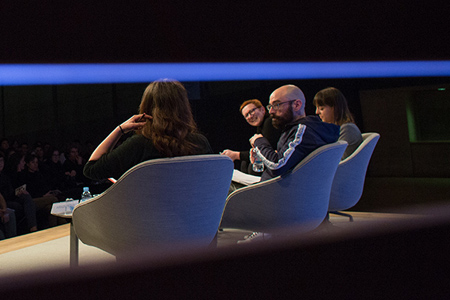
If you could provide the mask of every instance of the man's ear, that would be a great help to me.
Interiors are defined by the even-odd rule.
[[[300,99],[295,99],[297,100],[293,102],[294,104],[294,111],[300,111],[302,108],[304,104],[302,100]]]

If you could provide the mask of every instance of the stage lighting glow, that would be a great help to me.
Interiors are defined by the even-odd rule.
[[[272,80],[305,79],[354,78],[413,77],[450,76],[450,61],[380,61],[376,62],[258,62],[226,63],[133,63],[109,64],[0,64],[0,85],[36,85],[61,84],[118,83],[149,82],[161,78],[172,78],[182,81],[222,81],[245,80]]]

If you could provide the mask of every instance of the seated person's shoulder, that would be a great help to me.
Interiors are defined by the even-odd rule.
[[[361,140],[362,140],[362,135],[360,130],[356,124],[352,123],[346,123],[340,126],[340,137],[351,137],[352,139]]]
[[[213,151],[208,140],[203,134],[199,133],[192,133],[189,138],[191,142],[198,146],[198,154],[211,154],[214,152]]]
[[[354,146],[355,150],[357,146],[362,143],[363,140],[362,135],[359,128],[358,128],[356,124],[352,123],[346,123],[341,126],[340,132],[339,139],[340,140],[346,141],[349,145],[350,146]]]
[[[361,134],[361,132],[357,125],[353,123],[349,122],[350,123],[346,123],[342,125],[341,126],[341,131],[356,132],[360,134]]]

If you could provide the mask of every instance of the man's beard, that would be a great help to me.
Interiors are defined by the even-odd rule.
[[[289,106],[287,111],[282,115],[280,116],[276,116],[273,114],[271,114],[272,120],[272,124],[276,129],[280,129],[284,128],[284,126],[292,122],[294,118],[293,111],[291,106]]]

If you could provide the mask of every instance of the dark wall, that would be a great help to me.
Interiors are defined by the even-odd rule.
[[[441,127],[438,115],[448,118],[448,110],[447,105],[441,105],[440,109],[432,110],[427,112],[427,107],[434,107],[434,99],[425,97],[418,99],[414,99],[419,92],[435,90],[439,88],[450,89],[450,79],[446,84],[434,85],[419,85],[385,89],[361,90],[360,95],[364,128],[367,131],[374,131],[380,133],[381,137],[371,160],[370,176],[387,177],[450,177],[450,140],[421,141],[410,139],[408,120],[407,114],[408,110],[408,103],[412,100],[420,100],[414,113],[420,115],[424,122],[428,122],[430,127]]]
[[[0,12],[0,62],[74,62],[211,61],[315,61],[449,59],[450,47],[447,39],[449,24],[450,4],[443,2],[438,5],[431,2],[391,1],[347,1],[343,3],[324,0],[306,1],[249,2],[243,1],[181,1],[163,0],[113,1],[101,0],[88,2],[43,0],[39,1],[16,0],[2,2]]]
[[[50,143],[55,146],[60,148],[66,143],[75,140],[98,143],[116,126],[124,121],[137,112],[138,107],[142,93],[146,85],[138,84],[129,84],[113,85],[72,85],[50,86],[13,86],[1,87],[0,99],[2,110],[0,129],[2,136],[19,142],[26,142],[31,146],[37,141]]]

